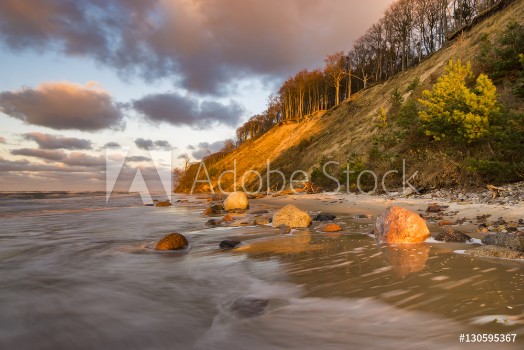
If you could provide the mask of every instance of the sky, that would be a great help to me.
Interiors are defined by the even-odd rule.
[[[268,96],[276,92],[283,81],[301,69],[322,67],[325,55],[339,51],[348,51],[354,41],[379,19],[392,0],[248,0],[90,0],[78,1],[56,0],[2,0],[0,4],[0,191],[103,191],[109,189],[130,190],[139,175],[151,183],[169,173],[172,166],[180,166],[185,153],[194,161],[222,148],[222,140],[235,137],[235,130],[251,116],[264,111]]]

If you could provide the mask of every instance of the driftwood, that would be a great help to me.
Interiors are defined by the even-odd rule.
[[[500,192],[504,191],[504,189],[499,187],[497,187],[493,185],[487,185],[487,188],[490,192],[491,190],[492,198],[494,199],[498,197],[500,197]]]
[[[303,187],[302,190],[303,192],[310,193],[319,193],[323,190],[320,187],[316,186],[311,182],[306,182]]]

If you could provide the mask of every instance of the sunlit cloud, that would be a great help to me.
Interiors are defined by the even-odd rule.
[[[112,127],[121,127],[123,115],[109,94],[94,83],[89,83],[85,85],[81,85],[68,82],[51,82],[42,84],[35,88],[25,87],[16,91],[5,91],[0,93],[0,111],[7,115],[21,120],[29,124],[38,125],[56,129],[71,129],[92,131]]]

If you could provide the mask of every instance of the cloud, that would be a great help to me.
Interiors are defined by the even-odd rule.
[[[158,140],[154,141],[149,139],[138,138],[135,140],[135,144],[139,149],[148,150],[158,149],[171,150],[171,146],[169,142],[165,140]]]
[[[61,161],[65,159],[67,155],[64,151],[59,150],[55,150],[35,149],[24,148],[22,149],[17,149],[11,150],[11,154],[21,156],[26,156],[39,158],[47,160],[56,161]]]
[[[0,136],[0,144],[6,144],[6,139],[5,138]]]
[[[184,97],[174,93],[151,94],[133,102],[134,109],[147,119],[156,122],[164,122],[178,126],[190,126],[197,129],[205,129],[220,124],[231,126],[237,125],[242,115],[245,111],[245,108],[237,102],[231,100],[227,106],[218,102],[205,100],[199,103],[196,99],[188,97]]]
[[[105,167],[106,161],[105,157],[99,156],[94,156],[81,152],[77,152],[67,153],[61,150],[56,150],[34,149],[24,148],[22,149],[17,149],[11,150],[11,154],[19,156],[34,157],[49,161],[58,162],[71,166],[88,167],[98,167],[100,168]]]
[[[72,129],[90,131],[121,126],[123,116],[108,93],[102,90],[93,82],[83,85],[66,82],[53,82],[41,84],[36,89],[25,87],[17,91],[8,91],[0,92],[0,111],[10,116],[21,120],[27,123],[57,129]]]
[[[154,146],[153,141],[149,139],[137,138],[135,141],[135,145],[140,149],[149,150],[147,149],[152,149]]]
[[[142,156],[131,156],[126,158],[126,161],[133,162],[146,162],[151,161],[151,158]]]
[[[169,142],[165,140],[158,140],[154,142],[154,143],[156,147],[161,148],[165,150],[171,150],[171,146]]]
[[[68,154],[66,158],[62,162],[67,165],[72,166],[91,167],[104,168],[106,164],[106,160],[105,157],[99,156],[92,156],[85,153],[79,152],[74,152],[69,154]]]
[[[31,49],[39,52],[44,49],[59,50],[68,55],[87,56],[105,65],[115,68],[124,76],[140,76],[148,80],[169,78],[187,90],[205,94],[226,94],[239,79],[248,77],[281,79],[302,68],[322,65],[324,55],[339,50],[348,50],[352,42],[377,20],[392,0],[375,0],[364,5],[360,0],[222,0],[192,1],[182,0],[160,1],[107,1],[91,0],[70,2],[46,0],[0,1],[0,38],[13,50]]]
[[[195,159],[199,160],[210,154],[217,152],[224,146],[224,142],[222,141],[218,141],[211,143],[205,142],[201,142],[194,146],[191,146],[195,149],[191,152],[191,154]]]
[[[26,133],[24,136],[26,139],[34,141],[38,144],[41,149],[57,149],[80,150],[87,150],[92,148],[92,142],[86,139],[72,138],[65,137],[57,135],[52,135],[43,133],[35,132],[30,133]]]
[[[119,143],[115,142],[109,142],[104,145],[104,148],[108,148],[112,149],[119,148],[122,146]]]

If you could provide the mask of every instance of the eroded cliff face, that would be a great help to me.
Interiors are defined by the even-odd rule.
[[[517,1],[510,6],[475,25],[470,31],[466,32],[417,66],[400,73],[383,83],[375,85],[354,95],[350,99],[327,111],[320,111],[298,123],[276,125],[266,133],[256,139],[246,141],[231,153],[224,155],[212,155],[203,161],[209,174],[210,182],[214,189],[219,191],[218,180],[221,174],[220,188],[225,191],[234,191],[234,175],[236,170],[236,189],[242,190],[242,184],[248,191],[266,190],[268,186],[267,172],[271,171],[269,184],[271,189],[280,189],[284,178],[288,188],[293,172],[302,171],[309,175],[314,167],[318,167],[323,159],[338,162],[343,168],[351,156],[357,154],[365,161],[369,160],[375,137],[381,132],[379,116],[381,108],[388,110],[392,107],[391,98],[394,91],[401,92],[404,103],[419,98],[423,89],[430,89],[450,59],[475,62],[482,48],[482,36],[488,34],[493,37],[502,32],[510,21],[524,18],[524,1]],[[202,164],[194,163],[177,187],[176,192],[190,192],[198,171],[200,180],[207,179]],[[414,163],[407,159],[411,172],[415,167],[419,168],[419,181],[428,183],[432,181],[431,177],[442,172],[442,164]],[[195,183],[194,192],[210,192],[209,183]],[[417,78],[420,82],[418,88],[414,91],[407,88]],[[401,155],[405,153],[404,149],[393,146],[391,150]],[[300,175],[296,173],[294,179],[300,179]],[[505,90],[501,89],[499,93],[503,94]],[[282,175],[274,171],[279,170]]]

